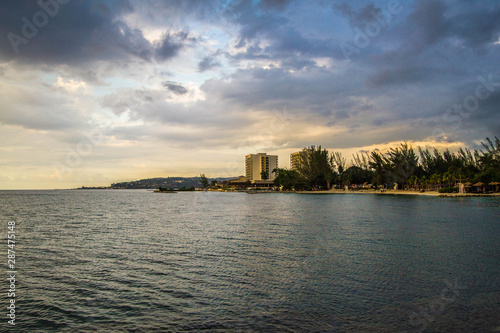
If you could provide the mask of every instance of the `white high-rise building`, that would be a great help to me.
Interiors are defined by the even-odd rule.
[[[251,154],[246,156],[245,158],[246,178],[251,181],[258,180],[263,180],[261,175],[262,171],[267,171],[268,176],[268,180],[273,180],[276,178],[276,174],[272,172],[275,168],[278,168],[278,155],[268,155],[265,153],[260,153],[256,154]]]

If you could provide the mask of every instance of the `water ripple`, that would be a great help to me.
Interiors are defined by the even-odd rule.
[[[332,196],[228,193],[181,193],[175,196],[158,195],[144,191],[0,191],[0,208],[3,215],[15,217],[19,239],[16,246],[19,271],[17,332],[346,332],[393,332],[398,331],[417,332],[424,324],[428,331],[456,332],[491,331],[498,329],[499,294],[500,227],[498,223],[498,201],[490,198],[446,199],[357,195]],[[454,294],[449,293],[450,283],[463,287]],[[441,300],[444,289],[449,301]]]

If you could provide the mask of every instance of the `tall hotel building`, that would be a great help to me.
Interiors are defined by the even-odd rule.
[[[292,153],[290,155],[290,166],[291,170],[298,170],[300,166],[301,160],[301,154],[304,152],[302,151],[298,152]]]
[[[269,176],[268,180],[273,180],[276,178],[276,174],[271,172],[276,168],[278,168],[278,155],[268,155],[265,153],[260,153],[256,154],[251,154],[246,156],[245,159],[246,177],[248,181],[262,180],[261,172],[266,170]]]

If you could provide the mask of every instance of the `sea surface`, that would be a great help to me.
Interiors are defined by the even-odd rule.
[[[500,332],[500,198],[437,198],[416,196],[260,194],[202,192],[158,193],[142,190],[58,190],[54,191],[0,191],[1,252],[7,262],[7,221],[16,221],[16,327],[7,324],[7,266],[3,265],[0,332],[26,332]]]

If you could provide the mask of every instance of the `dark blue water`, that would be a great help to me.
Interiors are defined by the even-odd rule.
[[[196,192],[161,194],[144,191],[79,191],[0,191],[1,236],[4,241],[1,253],[6,257],[7,221],[16,220],[17,306],[15,332],[423,332],[500,332],[500,198],[473,198],[461,199],[402,196],[263,194]],[[7,332],[7,295],[3,291],[0,329]],[[9,288],[6,279],[2,290]]]

